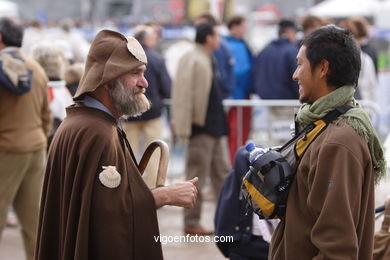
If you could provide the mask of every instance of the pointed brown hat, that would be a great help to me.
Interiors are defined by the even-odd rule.
[[[73,98],[75,100],[79,99],[84,93],[92,92],[98,88],[141,65],[147,64],[147,59],[144,51],[141,45],[135,38],[131,37],[126,38],[125,36],[117,32],[109,30],[101,30],[95,37],[92,43],[88,54],[84,72],[77,90]]]

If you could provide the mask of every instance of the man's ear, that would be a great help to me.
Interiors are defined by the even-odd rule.
[[[211,41],[210,40],[211,35],[207,35],[205,39],[205,44],[207,44]]]
[[[110,85],[106,84],[102,86],[104,87],[103,88],[108,91],[109,90],[109,86]]]
[[[327,60],[323,59],[320,63],[319,65],[320,69],[320,76],[321,78],[326,77],[327,77],[330,72],[329,62]]]

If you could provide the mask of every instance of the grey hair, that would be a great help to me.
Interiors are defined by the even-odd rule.
[[[32,48],[32,56],[43,68],[49,78],[64,79],[64,74],[66,65],[66,61],[62,51],[59,47],[54,44],[50,42],[45,41],[36,44]]]
[[[151,26],[142,24],[135,27],[133,32],[134,38],[138,40],[139,42],[143,44],[145,39],[157,33],[155,31]]]

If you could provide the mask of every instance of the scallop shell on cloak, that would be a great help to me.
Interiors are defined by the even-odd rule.
[[[99,175],[99,179],[101,183],[105,186],[109,188],[115,188],[119,186],[121,181],[121,176],[118,171],[117,171],[115,166],[102,166],[103,170]]]

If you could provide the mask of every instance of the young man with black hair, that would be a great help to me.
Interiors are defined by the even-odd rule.
[[[269,259],[353,259],[366,260],[372,259],[374,224],[374,183],[384,176],[386,167],[380,142],[367,115],[353,98],[360,70],[360,58],[359,47],[351,34],[347,31],[332,25],[320,28],[306,37],[297,55],[297,67],[292,78],[299,84],[299,99],[303,104],[297,113],[296,120],[301,127],[311,124],[341,105],[350,104],[354,106],[332,123],[309,146],[298,165],[295,177],[289,192],[285,219],[281,221],[272,238]]]
[[[217,198],[222,187],[224,178],[229,169],[226,139],[228,132],[228,127],[222,103],[223,98],[216,71],[216,65],[213,59],[212,52],[220,46],[220,37],[215,25],[211,23],[201,23],[196,28],[196,46],[181,58],[173,85],[172,92],[172,129],[175,136],[186,143],[188,142],[188,149],[186,165],[186,177],[199,176],[198,188],[200,192],[205,183],[205,177],[210,176],[215,197]],[[211,230],[207,230],[200,225],[202,197],[199,192],[198,201],[192,209],[186,209],[184,213],[184,232],[188,234],[201,235],[213,234]]]

